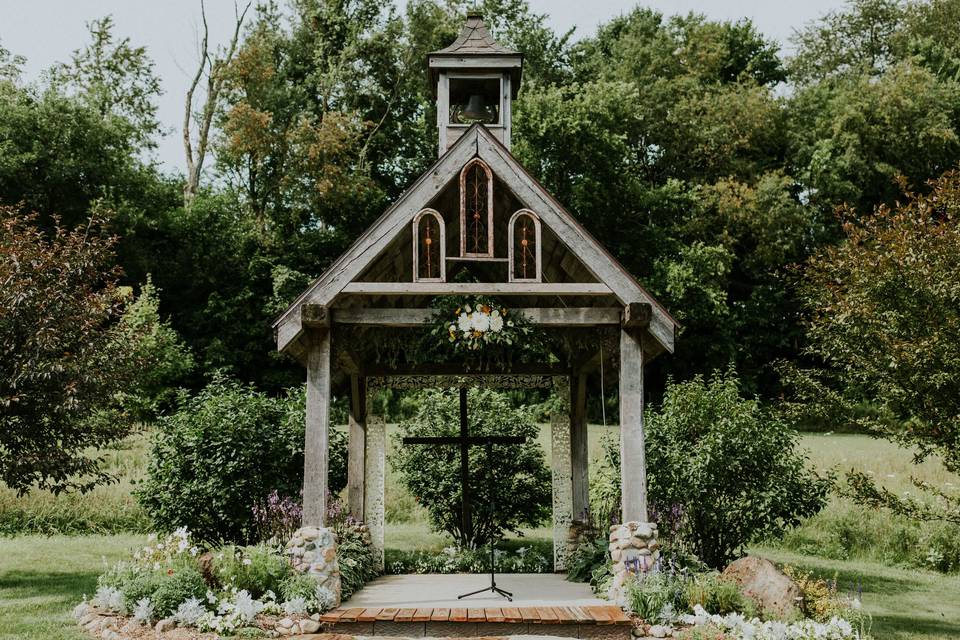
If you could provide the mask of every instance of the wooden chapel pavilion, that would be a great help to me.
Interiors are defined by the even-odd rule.
[[[378,389],[438,387],[550,388],[563,400],[551,421],[555,569],[563,570],[568,527],[589,509],[586,404],[587,376],[605,373],[607,388],[619,383],[623,521],[647,521],[643,417],[643,364],[662,353],[673,351],[677,322],[511,155],[511,105],[520,85],[523,56],[494,42],[479,15],[471,14],[454,44],[428,55],[430,75],[436,87],[440,158],[308,289],[273,324],[278,348],[306,364],[307,391],[303,525],[323,525],[328,478],[328,442],[331,394],[334,387],[350,393],[348,501],[351,514],[367,523],[378,551],[383,549],[385,453],[385,421],[374,413],[372,397]],[[517,365],[505,370],[470,371],[461,366],[415,364],[379,358],[387,341],[396,344],[431,321],[434,297],[489,295],[541,327],[557,346],[550,363]]]

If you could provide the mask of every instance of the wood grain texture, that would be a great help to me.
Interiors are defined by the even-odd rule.
[[[413,608],[400,608],[394,618],[394,622],[412,622],[417,610]]]
[[[515,607],[505,607],[501,609],[505,622],[510,623],[518,623],[524,621],[523,617],[519,609]]]
[[[616,325],[620,324],[621,310],[615,307],[570,307],[564,308],[533,307],[511,309],[511,313],[521,314],[533,324],[552,326],[585,326]],[[331,310],[334,323],[400,327],[417,327],[431,322],[435,311],[428,308],[385,308],[356,307]]]
[[[377,616],[376,621],[393,621],[396,615],[399,611],[399,608],[383,608]]]
[[[326,330],[311,331],[309,350],[307,357],[307,375],[303,494],[303,525],[323,526],[326,512],[326,498],[328,482],[329,415],[330,409],[331,378],[330,363],[331,347],[330,332]]]
[[[352,282],[344,286],[342,292],[346,294],[357,294],[387,296],[414,295],[430,296],[443,295],[553,296],[559,295],[582,296],[608,296],[613,294],[607,285],[600,283],[533,283],[529,282],[509,283],[460,283],[426,282],[409,283],[405,282]]]
[[[449,621],[452,622],[466,622],[468,619],[467,608],[454,608],[450,610]]]
[[[450,609],[444,608],[434,608],[431,614],[430,620],[434,622],[445,622],[449,620],[450,614]]]
[[[357,622],[373,622],[378,619],[379,614],[382,612],[382,608],[365,608],[357,617]]]
[[[499,623],[505,621],[501,608],[484,608],[484,614],[487,622],[494,623]]]
[[[431,620],[433,609],[431,608],[418,608],[415,612],[412,619],[415,622],[426,622]]]
[[[622,522],[647,522],[647,512],[645,450],[645,440],[643,418],[644,399],[643,358],[641,333],[622,328],[620,342],[620,370],[619,381],[620,427]]]

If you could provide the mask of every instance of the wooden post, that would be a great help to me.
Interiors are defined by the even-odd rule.
[[[348,453],[348,505],[350,515],[359,520],[364,520],[365,451],[366,453],[366,389],[365,378],[357,375],[351,375],[351,398],[349,418]]]
[[[302,521],[304,526],[324,526],[328,476],[329,420],[331,387],[330,378],[330,359],[331,353],[330,330],[312,330],[309,340],[307,362],[306,420],[305,431],[303,505],[303,516]]]
[[[619,381],[621,471],[622,496],[622,522],[647,522],[645,450],[643,419],[643,355],[640,331],[624,328],[621,331]]]
[[[571,377],[571,416],[570,420],[571,434],[572,495],[573,518],[583,520],[589,512],[589,486],[588,465],[589,461],[588,444],[588,434],[586,410],[586,373],[577,373]]]

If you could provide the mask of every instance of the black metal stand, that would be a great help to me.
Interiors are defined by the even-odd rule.
[[[512,593],[498,587],[495,578],[495,540],[493,535],[491,534],[489,545],[490,545],[490,586],[471,592],[459,595],[457,599],[461,599],[489,591],[504,597],[512,603],[513,597]],[[494,494],[491,490],[490,497],[490,508],[491,522],[494,521],[495,513]],[[492,459],[492,440],[490,438],[485,442],[488,461]],[[487,476],[488,487],[492,481],[492,475],[488,468]],[[521,442],[526,438],[520,438]]]

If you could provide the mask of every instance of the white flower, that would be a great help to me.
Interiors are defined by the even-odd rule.
[[[123,594],[117,589],[110,587],[99,587],[92,601],[101,608],[120,613],[125,613],[126,608]]]
[[[241,590],[236,595],[236,600],[234,606],[234,610],[238,616],[247,622],[252,622],[256,616],[263,608],[263,603],[255,599],[245,590]]]
[[[461,313],[458,319],[458,324],[459,328],[462,332],[466,332],[470,331],[472,326],[470,314],[466,313]]]
[[[181,603],[172,617],[179,623],[186,626],[194,626],[203,615],[207,612],[199,598],[190,598]]]
[[[190,553],[192,556],[196,556],[199,552],[199,548],[195,546],[194,546],[190,548]]]
[[[249,558],[244,558],[242,562],[244,566],[245,565],[248,566],[252,564],[252,560]]]
[[[491,313],[491,316],[494,317],[500,317],[500,311],[497,309],[493,309]]]
[[[141,624],[149,623],[152,618],[154,608],[149,598],[145,597],[137,601],[137,602],[133,612],[133,619],[137,622]]]
[[[499,332],[503,330],[504,324],[503,319],[495,310],[490,320],[490,330],[494,332]]]
[[[302,597],[296,597],[282,604],[284,613],[288,615],[297,615],[306,613],[308,609],[308,605],[306,599]]]
[[[475,330],[481,332],[486,332],[490,327],[490,318],[488,315],[478,311],[472,314],[472,325]]]

